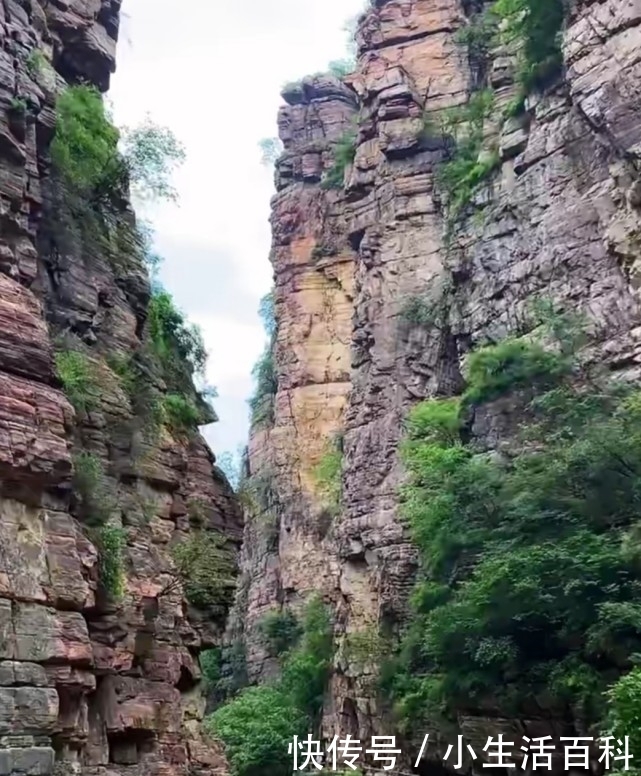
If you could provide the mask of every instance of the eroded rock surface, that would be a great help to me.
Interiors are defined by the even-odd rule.
[[[43,219],[43,199],[50,195],[48,148],[54,126],[56,93],[66,82],[84,79],[106,90],[114,63],[121,0],[60,1],[7,0],[0,5],[0,449],[0,775],[137,774],[171,776],[216,772],[225,767],[217,748],[199,732],[205,703],[200,690],[199,651],[220,641],[226,612],[198,612],[186,603],[171,560],[170,548],[191,532],[190,505],[198,502],[200,524],[227,537],[231,553],[240,545],[241,517],[228,485],[201,437],[175,438],[164,430],[157,439],[145,439],[144,425],[107,364],[108,357],[129,356],[139,345],[150,288],[142,266],[115,267],[100,255],[47,252],[48,226]],[[99,591],[99,553],[92,531],[78,518],[78,495],[72,488],[73,457],[81,449],[92,452],[105,470],[111,522],[125,530],[125,588],[122,603],[109,603]],[[83,418],[76,417],[55,376],[52,339],[63,331],[84,345],[99,376],[102,391],[98,404]]]
[[[452,221],[436,175],[449,139],[431,130],[443,109],[464,104],[478,84],[478,71],[457,35],[475,4],[455,0],[375,0],[358,23],[358,69],[345,80],[358,110],[356,155],[340,192],[324,192],[317,181],[332,164],[321,139],[335,140],[351,98],[312,79],[287,92],[278,125],[286,149],[277,169],[278,192],[273,205],[274,248],[272,254],[277,292],[279,390],[274,425],[254,430],[250,447],[250,470],[274,466],[275,497],[283,523],[269,552],[261,550],[247,527],[244,566],[250,620],[276,604],[298,600],[319,587],[334,605],[338,652],[325,707],[325,730],[362,737],[390,733],[372,687],[370,674],[341,650],[344,634],[371,628],[394,632],[402,625],[417,559],[399,518],[398,487],[403,480],[397,452],[404,416],[414,403],[428,396],[457,394],[466,353],[476,346],[529,330],[531,301],[540,294],[588,315],[595,343],[613,368],[638,373],[641,313],[638,297],[641,111],[641,5],[623,0],[571,3],[563,35],[564,73],[544,94],[531,94],[519,118],[502,119],[503,110],[517,92],[514,52],[492,50],[488,65],[496,105],[485,127],[487,146],[497,148],[500,162],[486,184],[477,189],[470,210]],[[323,443],[339,426],[344,432],[343,509],[321,541],[305,541],[320,524],[307,472]],[[321,299],[330,269],[349,293],[343,300],[331,295],[336,331],[319,323]],[[428,324],[407,319],[406,307],[418,297],[444,313]],[[336,223],[335,253],[317,264],[314,251],[326,223]],[[484,417],[478,427],[491,447],[502,418]],[[478,736],[485,730],[482,717],[467,716],[462,727]],[[254,673],[258,678],[262,665],[255,638],[248,639]],[[507,730],[528,731],[534,722],[506,720]],[[331,353],[340,373],[330,371],[326,360]]]

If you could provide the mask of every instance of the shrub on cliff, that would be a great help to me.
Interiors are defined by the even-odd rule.
[[[331,516],[335,516],[340,512],[342,499],[342,477],[343,455],[340,438],[333,441],[326,452],[322,456],[314,470],[314,475],[318,492],[321,498],[323,508],[327,510]]]
[[[536,698],[543,712],[597,722],[601,712],[601,694],[611,676],[630,665],[631,656],[641,650],[641,577],[636,540],[641,502],[641,394],[568,356],[567,338],[550,351],[537,342],[512,341],[480,350],[469,360],[469,387],[463,401],[436,398],[412,411],[402,454],[411,478],[404,492],[404,513],[421,558],[421,571],[413,599],[413,619],[397,655],[384,672],[384,688],[407,726],[465,711],[478,712],[490,702],[503,715],[532,713],[532,698]],[[510,453],[489,456],[474,438],[468,421],[480,408],[499,397],[512,408],[514,426]]]
[[[210,532],[197,531],[174,546],[172,553],[178,576],[183,585],[187,599],[195,606],[202,609],[216,608],[229,604],[235,585],[236,564],[232,552],[225,545],[224,537]]]
[[[249,401],[252,424],[273,422],[274,399],[278,389],[278,378],[274,358],[274,349],[276,341],[276,323],[274,305],[274,295],[273,290],[260,301],[259,312],[268,341],[260,358],[251,372],[255,382],[254,392]]]
[[[98,530],[96,543],[99,555],[99,581],[108,598],[117,602],[122,597],[124,590],[124,559],[123,554],[126,543],[123,529],[115,526],[107,525]]]
[[[53,181],[47,192],[44,216],[48,246],[42,246],[53,254],[78,253],[86,260],[103,255],[116,267],[140,263],[145,252],[145,234],[138,228],[128,205],[129,189],[144,198],[172,198],[175,193],[169,180],[174,167],[183,161],[184,151],[171,132],[148,121],[138,128],[118,131],[110,121],[101,95],[93,86],[75,85],[66,88],[57,98],[55,133],[51,146]]]
[[[55,366],[57,376],[61,382],[66,396],[77,411],[87,412],[95,408],[99,395],[94,366],[88,357],[82,351],[70,350],[59,350],[55,355]]]
[[[264,616],[260,623],[260,627],[264,640],[271,656],[277,657],[282,655],[295,646],[299,639],[301,634],[301,628],[295,615],[289,609],[282,611],[273,611]]]
[[[209,387],[197,391],[194,386],[195,379],[203,383],[207,355],[200,329],[196,326],[188,323],[184,315],[176,306],[170,294],[160,289],[153,294],[149,304],[147,327],[153,354],[160,368],[162,377],[169,392],[162,402],[164,419],[173,430],[183,433],[199,424],[211,422],[217,418],[205,397],[215,395],[215,391]]]
[[[332,150],[333,156],[333,161],[332,165],[323,178],[321,185],[324,189],[341,188],[344,186],[345,171],[354,161],[356,153],[357,141],[357,133],[352,130],[346,132],[341,136]]]
[[[635,667],[632,671],[618,680],[607,692],[607,714],[604,725],[603,736],[612,736],[623,741],[627,736],[629,740],[629,751],[633,757],[632,766],[627,772],[635,776],[641,773],[641,668]]]
[[[215,711],[208,719],[206,725],[209,731],[224,742],[226,755],[234,776],[260,776],[266,772],[276,776],[289,776],[292,769],[292,760],[287,748],[295,735],[303,736],[308,732],[306,718],[293,704],[289,697],[277,686],[260,686],[246,689],[233,701]]]
[[[256,776],[265,772],[288,776],[292,769],[292,760],[287,748],[294,735],[304,736],[318,723],[332,656],[332,629],[327,609],[318,597],[308,602],[303,620],[301,639],[297,646],[288,653],[283,664],[281,679],[273,684],[247,689],[212,714],[206,722],[207,728],[223,742],[234,776]]]

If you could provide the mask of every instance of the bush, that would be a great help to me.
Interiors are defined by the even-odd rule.
[[[334,188],[342,188],[344,185],[345,172],[348,166],[353,164],[355,158],[357,145],[357,134],[354,130],[345,132],[337,142],[333,150],[333,162],[332,166],[325,175],[321,184],[323,188],[329,189]]]
[[[159,289],[150,300],[147,325],[153,354],[160,367],[161,373],[169,393],[162,401],[164,419],[174,431],[185,432],[198,426],[216,420],[216,416],[206,399],[207,395],[216,396],[214,389],[197,391],[194,386],[195,378],[203,382],[207,356],[200,328],[186,322],[185,316],[176,307],[171,295]]]
[[[513,390],[519,387],[540,387],[555,382],[559,376],[567,373],[570,368],[570,362],[560,354],[547,350],[537,343],[530,343],[517,339],[507,339],[495,345],[485,347],[471,354],[467,366],[467,389],[464,395],[466,401],[472,403],[481,403],[497,397],[509,390]]]
[[[99,530],[97,542],[99,558],[100,584],[108,597],[112,600],[117,601],[122,598],[124,590],[124,565],[123,552],[126,545],[124,529],[113,526],[104,526]]]
[[[221,663],[222,657],[220,648],[215,648],[204,650],[200,653],[199,658],[200,667],[203,675],[206,692],[216,687],[221,677]]]
[[[218,709],[207,719],[206,728],[224,742],[226,755],[234,776],[260,776],[268,770],[272,776],[290,776],[293,762],[287,748],[295,735],[304,736],[306,732],[306,718],[295,707],[288,696],[279,687],[263,686],[245,689],[234,701]]]
[[[184,434],[193,430],[200,423],[201,415],[197,407],[189,400],[182,395],[174,394],[169,394],[163,397],[162,402],[163,415],[166,423],[173,432],[180,434]]]
[[[519,80],[526,93],[535,88],[541,88],[560,71],[563,63],[561,47],[561,34],[565,16],[565,0],[497,0],[490,8],[489,13],[501,23],[503,40],[507,42],[518,41],[522,47]]]
[[[508,341],[480,351],[471,358],[465,399],[432,400],[412,411],[402,454],[411,478],[403,493],[403,512],[420,555],[421,569],[412,601],[413,617],[392,666],[386,670],[385,687],[407,727],[447,714],[481,713],[490,698],[497,716],[526,715],[536,697],[545,716],[578,718],[586,725],[600,720],[601,693],[610,679],[641,649],[641,611],[638,606],[641,572],[625,537],[636,536],[641,488],[641,395],[606,375],[588,369],[564,350],[571,338],[561,336],[554,352],[547,352],[539,342]],[[508,457],[487,456],[468,431],[466,405],[471,399],[476,407],[498,395],[511,396],[515,429]]]
[[[65,394],[76,410],[80,412],[88,412],[97,406],[99,394],[92,364],[88,357],[82,352],[73,350],[58,351],[55,355],[56,373],[63,386]]]
[[[620,678],[607,692],[607,714],[605,720],[604,736],[612,736],[623,741],[628,736],[629,750],[633,758],[632,768],[626,769],[635,776],[641,772],[641,708],[641,668],[635,667],[626,675]]]
[[[225,538],[215,533],[198,531],[176,545],[171,553],[179,576],[183,584],[187,600],[196,607],[202,609],[225,606],[230,603],[235,585],[236,564],[232,551],[225,546]]]
[[[74,473],[73,478],[73,486],[81,501],[81,516],[84,522],[90,526],[103,525],[110,517],[114,506],[113,499],[107,489],[102,462],[93,454],[83,451],[73,456]]]
[[[153,349],[163,368],[163,374],[169,388],[178,392],[190,387],[194,376],[202,375],[206,366],[207,355],[200,330],[196,327],[187,323],[184,316],[176,307],[170,294],[165,291],[160,291],[152,296],[148,310],[148,326]]]
[[[206,722],[208,729],[222,740],[233,772],[237,776],[257,776],[266,772],[287,776],[291,773],[292,761],[287,748],[294,735],[305,735],[313,725],[318,723],[332,656],[332,633],[330,620],[326,608],[320,599],[314,598],[308,603],[303,621],[301,640],[284,662],[281,680],[273,685],[247,689],[234,699],[214,712]]]
[[[297,619],[291,611],[287,610],[283,611],[274,611],[270,612],[261,620],[260,627],[265,642],[271,655],[277,657],[288,651],[296,645],[301,635],[301,629]]]
[[[487,180],[500,161],[497,153],[484,151],[484,123],[494,106],[494,96],[491,90],[485,89],[472,94],[466,105],[452,109],[447,112],[443,124],[443,133],[452,137],[456,144],[450,158],[440,166],[437,177],[439,184],[448,194],[448,213],[451,221],[456,219],[471,201],[480,184]]]
[[[259,313],[266,333],[268,337],[268,342],[261,357],[252,370],[255,386],[254,392],[249,401],[251,413],[251,420],[253,424],[266,423],[272,423],[274,419],[274,401],[278,388],[278,378],[274,358],[274,350],[277,332],[274,305],[274,292],[272,291],[261,300],[259,307]]]
[[[276,164],[284,150],[282,142],[279,138],[264,138],[258,143],[262,154],[262,164],[270,167]]]
[[[52,179],[45,202],[44,217],[49,244],[42,247],[54,254],[82,254],[85,259],[105,255],[114,267],[135,264],[143,259],[145,251],[145,234],[136,225],[128,204],[129,187],[142,196],[149,198],[171,198],[174,194],[168,178],[175,165],[182,160],[182,150],[169,130],[157,127],[149,122],[134,130],[124,130],[122,137],[123,153],[119,152],[118,146],[121,135],[111,122],[100,94],[93,86],[75,85],[65,89],[57,98],[55,134],[51,145]]]
[[[340,512],[342,500],[342,473],[343,455],[342,451],[334,446],[323,455],[315,469],[314,474],[319,493],[322,499],[323,507],[335,516]]]
[[[333,650],[331,624],[327,609],[320,597],[314,597],[308,603],[305,610],[302,626],[302,634],[299,646],[290,653],[283,666],[281,685],[296,707],[306,714],[312,724],[317,723],[322,709],[325,687],[328,680]]]
[[[176,192],[170,181],[175,168],[184,162],[186,157],[184,147],[168,128],[156,126],[148,117],[140,126],[133,128],[123,128],[122,133],[122,152],[134,194],[143,199],[176,201],[177,196]]]
[[[355,70],[356,64],[355,60],[350,58],[351,59],[344,59],[331,61],[328,66],[328,72],[336,77],[340,79],[344,78]]]

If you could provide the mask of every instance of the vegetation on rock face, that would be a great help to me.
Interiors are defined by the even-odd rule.
[[[81,451],[73,457],[74,470],[73,483],[75,491],[80,498],[80,515],[85,525],[96,526],[104,525],[111,515],[114,505],[114,500],[107,487],[103,465],[99,458],[93,454],[85,451]]]
[[[197,424],[209,422],[217,418],[200,393],[194,387],[194,379],[203,380],[207,356],[201,333],[197,326],[188,324],[184,316],[177,308],[170,294],[163,290],[158,290],[150,300],[147,325],[150,337],[152,351],[161,370],[162,378],[169,392],[162,400],[164,419],[171,428],[179,432],[193,429]]]
[[[280,138],[264,138],[258,143],[262,154],[262,164],[270,167],[274,165],[283,152],[283,144]]]
[[[307,719],[293,704],[285,692],[278,685],[246,688],[237,698],[227,705],[220,708],[208,719],[207,726],[211,732],[223,741],[233,776],[259,776],[267,771],[274,776],[288,776],[291,772],[291,755],[287,752],[294,735],[305,736]]]
[[[100,583],[104,591],[111,600],[118,601],[122,596],[124,589],[124,564],[123,553],[125,546],[125,535],[124,530],[115,526],[108,525],[100,528],[97,534],[97,545],[99,556]]]
[[[354,162],[356,151],[356,146],[357,136],[355,131],[351,130],[344,133],[339,139],[333,149],[333,163],[331,168],[327,172],[323,178],[321,185],[325,189],[340,188],[344,187],[345,172],[348,166]]]
[[[486,180],[499,164],[499,158],[497,152],[484,150],[484,125],[493,108],[494,96],[490,90],[484,90],[472,94],[467,104],[448,111],[443,122],[443,133],[453,138],[456,144],[450,158],[441,165],[438,172],[438,180],[441,187],[448,195],[448,208],[450,219],[455,219],[472,199],[479,186]]]
[[[295,615],[291,611],[287,609],[283,611],[273,611],[268,613],[261,621],[260,626],[264,640],[271,655],[277,657],[286,652],[296,645],[301,635],[301,628]]]
[[[608,710],[605,722],[604,736],[612,736],[623,741],[628,737],[629,751],[632,756],[631,768],[626,771],[636,776],[641,772],[641,668],[635,667],[632,671],[618,680],[607,692]]]
[[[274,401],[278,388],[278,379],[274,359],[274,350],[276,339],[276,324],[274,306],[274,295],[272,291],[261,300],[259,311],[265,331],[268,337],[268,342],[261,357],[254,367],[252,373],[255,383],[255,390],[249,401],[251,413],[251,419],[253,424],[273,422]]]
[[[521,46],[519,80],[526,93],[532,89],[544,86],[552,77],[558,73],[563,63],[561,47],[561,35],[565,14],[565,0],[497,0],[489,9],[490,16],[496,18],[501,40],[509,44],[515,42]]]
[[[317,487],[322,500],[323,507],[329,511],[335,517],[340,511],[342,499],[342,468],[343,462],[342,437],[337,437],[320,460],[314,471]]]
[[[210,532],[197,531],[173,547],[172,555],[188,601],[198,608],[205,609],[227,605],[230,601],[235,583],[236,564],[232,553],[225,545],[224,537]]]
[[[549,348],[536,341],[511,340],[476,352],[468,362],[468,388],[463,398],[430,400],[411,412],[403,456],[412,479],[404,492],[404,513],[421,557],[421,573],[413,597],[413,616],[396,658],[385,667],[383,686],[406,726],[490,707],[499,715],[567,716],[592,724],[600,719],[602,692],[617,674],[630,669],[634,654],[641,649],[639,510],[641,498],[641,393],[580,362],[572,347],[580,338],[563,334],[563,326],[554,325],[546,334]],[[488,454],[473,434],[472,418],[498,397],[514,419],[507,453]]]
[[[305,735],[318,721],[332,656],[332,636],[331,625],[326,608],[319,599],[313,599],[306,607],[299,644],[283,654],[281,679],[272,684],[245,689],[237,697],[215,711],[207,720],[207,728],[222,740],[234,776],[256,776],[268,769],[270,773],[286,776],[291,773],[292,761],[287,748],[294,735]]]
[[[60,350],[55,355],[55,365],[57,375],[62,384],[66,396],[77,411],[87,412],[95,408],[98,400],[99,394],[95,372],[95,368],[91,361],[83,352],[76,350]]]

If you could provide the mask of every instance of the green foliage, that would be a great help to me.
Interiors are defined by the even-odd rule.
[[[406,299],[400,311],[400,317],[407,323],[418,326],[441,328],[447,323],[451,299],[451,280],[446,276],[440,284],[433,284],[426,293],[412,296]]]
[[[291,773],[291,757],[288,753],[288,746],[294,735],[306,735],[310,725],[318,722],[332,655],[332,637],[331,624],[326,608],[320,599],[314,598],[307,604],[302,626],[302,634],[298,645],[289,652],[284,662],[281,679],[273,684],[246,689],[230,702],[215,711],[206,722],[207,728],[223,741],[234,776],[257,776],[268,771],[272,774],[287,776]]]
[[[324,454],[314,470],[314,475],[324,507],[334,516],[340,512],[342,500],[342,475],[343,453],[339,446],[334,443]]]
[[[538,343],[531,343],[518,339],[507,339],[495,345],[485,347],[471,354],[467,366],[467,389],[463,398],[470,403],[482,403],[520,386],[525,387],[554,383],[558,377],[569,370],[571,363],[563,355],[546,349]]]
[[[74,489],[80,500],[81,514],[84,522],[89,526],[103,525],[110,517],[114,505],[112,496],[108,491],[103,466],[99,458],[85,450],[73,456],[74,473],[73,478]]]
[[[51,146],[52,161],[67,183],[81,195],[93,197],[117,184],[117,178],[123,174],[124,167],[117,151],[119,136],[118,130],[108,120],[101,95],[93,86],[79,85],[64,90],[58,98],[56,105],[56,131]]]
[[[11,99],[10,106],[11,110],[16,114],[23,116],[26,114],[28,107],[27,103],[25,99],[21,97],[14,97]]]
[[[240,637],[221,649],[220,668],[220,678],[214,687],[214,699],[221,702],[235,696],[242,688],[246,687],[248,683],[245,645]]]
[[[221,677],[221,667],[222,657],[220,648],[212,648],[201,652],[199,656],[200,667],[202,672],[206,691],[209,691],[217,685]]]
[[[448,196],[448,211],[450,220],[456,219],[472,199],[480,184],[487,180],[500,163],[499,155],[494,151],[488,151],[483,148],[485,119],[491,114],[494,103],[494,95],[490,89],[472,93],[466,105],[446,111],[442,126],[444,134],[451,136],[456,145],[449,160],[443,163],[438,170],[438,183]]]
[[[634,776],[638,776],[641,770],[641,668],[635,667],[632,671],[618,680],[607,692],[607,712],[604,735],[611,736],[623,740],[628,737],[630,754],[633,756],[632,765],[628,772]]]
[[[264,138],[259,141],[259,145],[262,155],[262,164],[271,167],[275,164],[283,152],[283,145],[280,138]]]
[[[201,414],[196,406],[187,398],[179,394],[168,394],[162,397],[162,410],[166,425],[174,432],[180,434],[187,434],[192,431],[199,423],[201,418]]]
[[[354,59],[350,58],[331,61],[328,66],[328,72],[341,80],[354,71],[356,64]]]
[[[288,747],[294,735],[303,736],[307,733],[305,716],[294,706],[291,700],[283,690],[274,686],[260,686],[246,689],[230,703],[218,709],[207,719],[206,728],[224,742],[226,755],[234,776],[260,776],[268,771],[272,776],[289,776],[292,767]]]
[[[564,0],[497,0],[490,8],[489,12],[501,25],[501,35],[504,42],[516,41],[522,46],[519,80],[526,93],[535,88],[541,88],[558,73],[562,66],[561,35],[565,14]]]
[[[403,494],[403,511],[420,554],[421,571],[412,600],[413,617],[397,654],[384,671],[383,684],[406,728],[466,711],[479,712],[490,697],[501,714],[526,714],[530,698],[536,698],[544,714],[596,722],[600,715],[600,695],[610,678],[629,665],[641,646],[641,567],[637,550],[641,491],[641,393],[583,365],[568,350],[575,337],[557,331],[557,341],[549,352],[538,342],[511,340],[478,351],[469,362],[468,387],[463,399],[431,400],[412,411],[402,452],[411,479]],[[509,455],[489,456],[472,440],[466,423],[470,402],[476,407],[499,396],[510,397],[515,428]]]
[[[491,47],[495,31],[495,24],[493,19],[490,14],[481,14],[469,20],[467,24],[459,29],[455,37],[456,42],[460,45],[467,47],[470,58],[474,61],[484,60],[487,56]]]
[[[274,350],[276,339],[276,323],[274,307],[274,295],[272,291],[261,300],[259,307],[259,312],[268,340],[264,352],[252,370],[255,386],[254,392],[249,401],[252,424],[273,423],[274,415],[274,401],[278,388],[278,379],[274,357]]]
[[[352,129],[344,133],[339,139],[333,149],[333,163],[331,167],[324,176],[321,185],[324,189],[341,188],[344,186],[345,171],[354,161],[356,153],[357,135]]]
[[[148,311],[148,325],[154,351],[163,367],[165,379],[170,389],[180,390],[186,383],[190,384],[195,375],[201,375],[204,370],[207,356],[200,331],[194,326],[187,323],[184,316],[176,307],[171,295],[164,290],[152,295]]]
[[[183,584],[187,600],[196,607],[202,609],[225,606],[230,602],[235,584],[236,565],[233,554],[227,546],[224,537],[210,532],[197,531],[173,547],[172,555],[178,574]]]
[[[35,48],[30,51],[25,62],[27,71],[32,78],[35,78],[43,73],[46,68],[50,67],[49,63],[45,55],[40,49]]]
[[[289,650],[296,645],[301,635],[301,630],[297,618],[289,609],[282,611],[273,611],[266,614],[260,623],[260,627],[264,640],[269,651],[272,656],[278,657]]]
[[[158,199],[175,201],[177,197],[176,192],[170,181],[175,169],[186,160],[185,149],[168,128],[156,126],[148,117],[140,126],[133,128],[123,128],[121,135],[121,144],[122,152],[128,171],[133,194],[144,199]]]
[[[203,379],[207,356],[201,332],[198,327],[189,324],[182,313],[176,306],[170,294],[163,290],[157,290],[152,296],[148,310],[148,328],[152,351],[160,367],[163,379],[169,392],[162,401],[164,419],[173,430],[183,432],[194,429],[197,425],[215,420],[216,416],[203,398],[203,390],[199,393],[194,387],[194,379]]]
[[[42,247],[53,255],[71,253],[82,255],[86,261],[98,256],[105,256],[115,268],[136,266],[144,259],[148,245],[145,229],[138,227],[128,205],[129,188],[143,198],[172,198],[174,194],[168,178],[176,165],[182,160],[182,149],[169,130],[157,127],[148,121],[138,129],[123,131],[122,136],[111,122],[99,92],[91,86],[75,85],[65,89],[57,98],[55,135],[51,145],[52,179],[45,202],[44,219],[46,223],[48,244]],[[118,148],[122,140],[122,153]]]
[[[95,374],[95,370],[90,360],[83,352],[75,350],[62,350],[55,353],[55,361],[56,373],[63,386],[65,394],[76,410],[80,412],[88,412],[97,406],[99,394]]]
[[[327,608],[318,596],[309,601],[306,607],[302,624],[302,635],[298,647],[291,651],[283,666],[281,681],[281,685],[296,707],[306,714],[311,723],[317,723],[322,707],[325,687],[328,679],[333,649],[331,624]]]
[[[350,633],[346,636],[344,644],[344,655],[351,666],[358,666],[361,671],[370,666],[378,666],[387,654],[389,647],[381,635],[376,627],[372,626],[363,630]]]
[[[124,565],[123,552],[126,545],[124,529],[109,524],[99,529],[97,541],[99,557],[100,583],[107,596],[112,600],[117,601],[121,599],[124,591]]]

